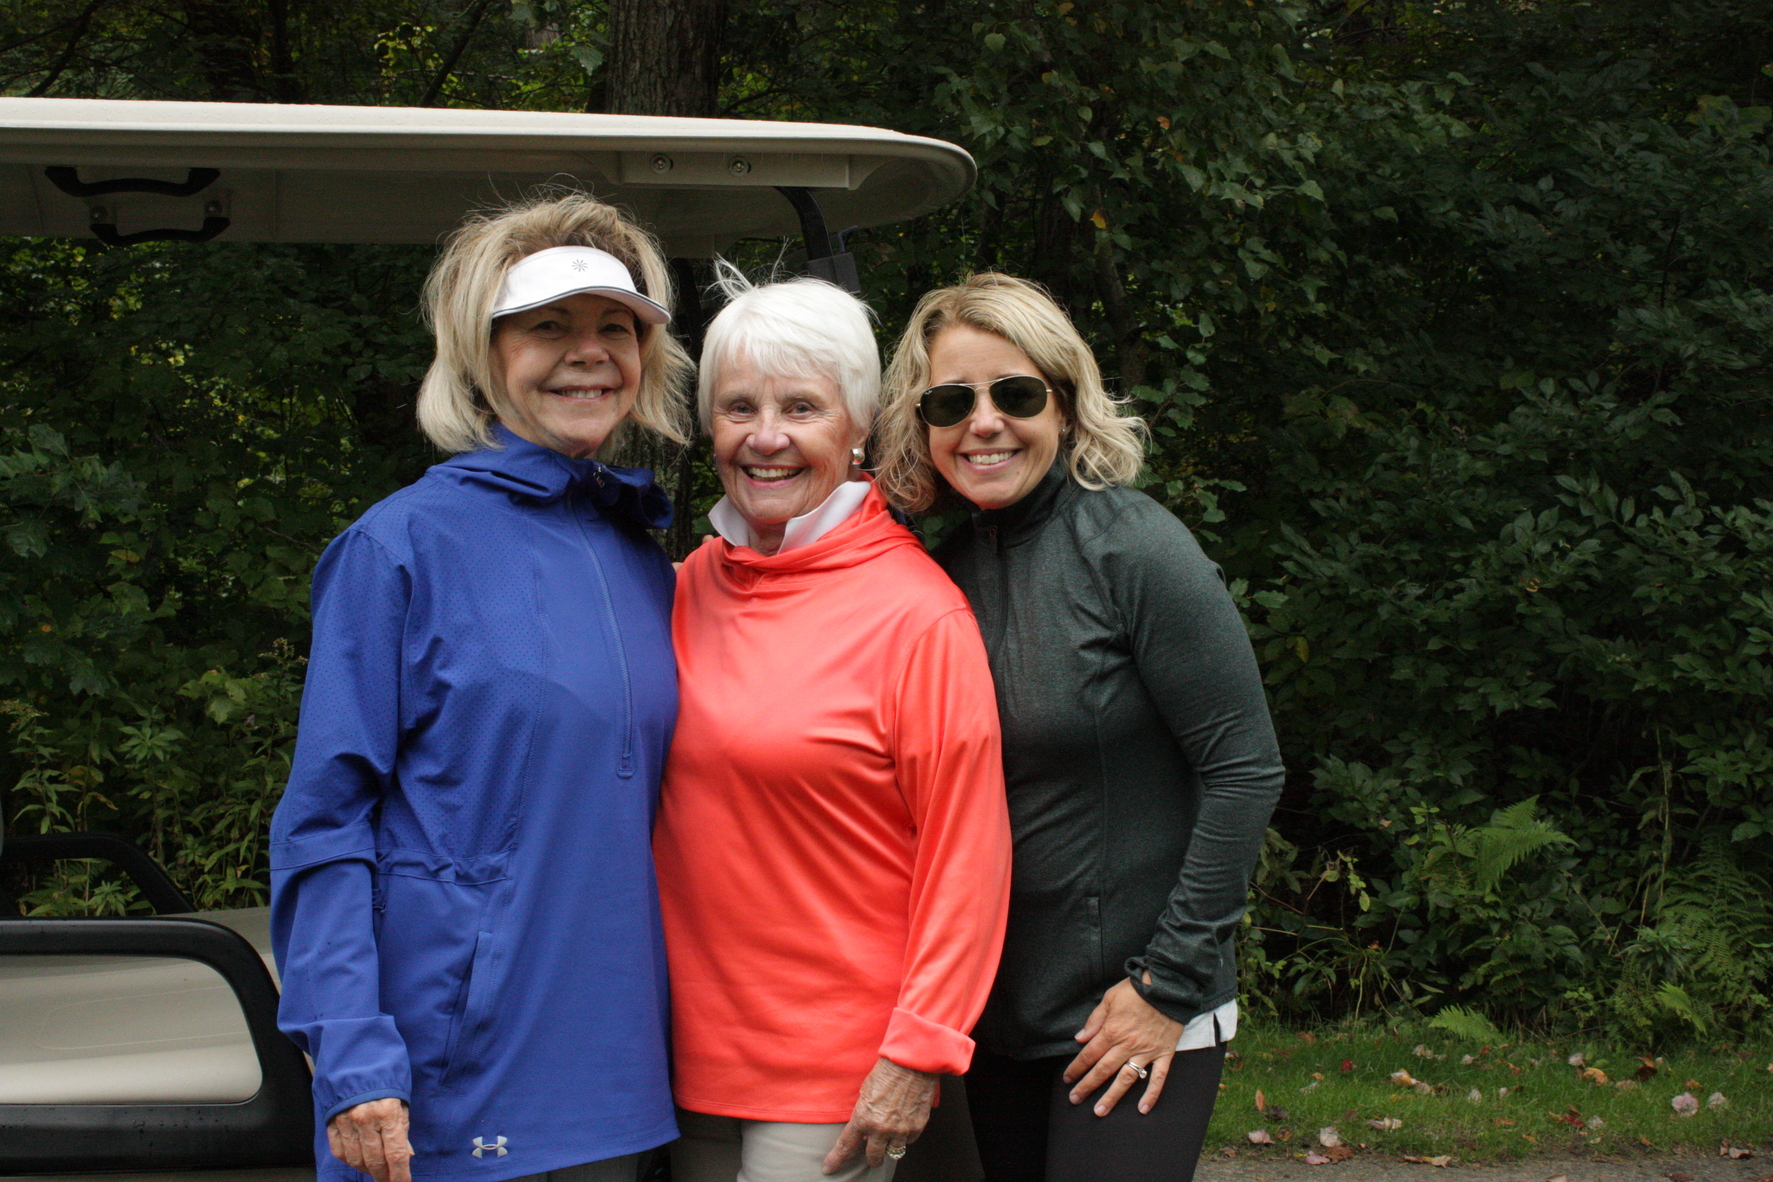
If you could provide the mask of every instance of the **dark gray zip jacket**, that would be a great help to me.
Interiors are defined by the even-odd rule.
[[[978,512],[934,552],[938,561],[967,595],[979,622],[997,687],[1014,850],[1010,919],[999,974],[974,1036],[991,1051],[1021,1059],[1076,1053],[1075,1035],[1105,991],[1125,976],[1156,1008],[1183,1023],[1236,997],[1234,937],[1245,909],[1248,883],[1284,775],[1252,647],[1218,569],[1177,519],[1143,493],[1126,489],[1086,490],[1058,463],[1026,498],[1002,510]]]

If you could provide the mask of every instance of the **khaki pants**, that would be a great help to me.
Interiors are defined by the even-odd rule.
[[[871,1169],[859,1154],[834,1175],[823,1175],[820,1165],[844,1128],[843,1124],[807,1124],[745,1120],[678,1110],[681,1138],[670,1146],[673,1182],[891,1182],[897,1163],[889,1159],[879,1169]]]

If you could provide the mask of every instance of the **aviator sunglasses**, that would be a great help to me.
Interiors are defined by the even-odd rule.
[[[1045,409],[1050,389],[1041,378],[1022,375],[999,378],[987,386],[989,397],[998,410],[1006,416],[1021,419],[1034,417]],[[919,417],[929,426],[939,428],[951,427],[962,422],[972,414],[976,401],[976,388],[970,385],[954,383],[933,386],[924,392],[918,404]]]

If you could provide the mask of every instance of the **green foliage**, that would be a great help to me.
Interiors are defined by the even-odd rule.
[[[1280,414],[1232,445],[1253,495],[1231,499],[1228,563],[1247,579],[1249,609],[1291,767],[1309,777],[1278,822],[1293,844],[1321,843],[1361,868],[1373,905],[1354,911],[1333,893],[1259,895],[1261,956],[1306,979],[1298,960],[1340,931],[1343,947],[1383,953],[1384,1004],[1455,1000],[1504,1019],[1615,1025],[1642,1037],[1765,1023],[1768,965],[1753,939],[1706,938],[1657,914],[1669,886],[1769,865],[1770,529],[1769,256],[1743,246],[1769,237],[1767,102],[1733,53],[1702,60],[1686,43],[1652,55],[1620,32],[1628,5],[1531,9],[1477,5],[1445,8],[1443,23],[1414,10],[1388,36],[1311,59],[1332,84],[1318,169],[1344,259],[1318,333],[1336,355],[1242,352],[1240,381],[1279,392]],[[1761,931],[1759,894],[1710,894],[1721,931]],[[1724,4],[1670,23],[1712,42],[1726,25],[1757,27],[1744,8]],[[1346,1012],[1355,999],[1331,988],[1275,997],[1285,1013]]]
[[[376,288],[411,292],[422,274],[424,251],[142,248],[102,253],[60,244],[13,244],[0,293],[11,329],[0,340],[0,390],[11,413],[0,431],[0,503],[6,506],[5,548],[0,549],[0,690],[13,728],[4,767],[8,827],[22,830],[115,829],[144,842],[204,907],[263,900],[265,828],[288,770],[306,641],[306,583],[321,546],[371,499],[399,485],[424,458],[411,441],[369,451],[382,400],[404,399],[422,355],[416,324],[384,316]],[[23,902],[42,913],[119,910],[130,899],[75,865],[24,886]]]
[[[1767,1027],[1773,966],[1764,868],[1773,864],[1773,367],[1773,118],[1765,5],[1754,0],[1311,4],[1209,0],[733,0],[721,101],[727,114],[871,123],[960,141],[981,164],[974,191],[922,221],[849,234],[889,338],[921,291],[977,268],[1000,267],[1047,283],[1095,344],[1111,382],[1155,427],[1147,489],[1202,532],[1249,616],[1293,779],[1261,861],[1242,954],[1252,1011],[1305,1020],[1398,1008],[1618,1031],[1636,1039]],[[268,247],[91,249],[30,242],[0,257],[0,389],[9,412],[0,445],[0,693],[14,727],[0,776],[9,825],[114,827],[149,840],[209,902],[255,897],[261,826],[288,757],[310,564],[332,531],[423,466],[408,405],[426,347],[411,313],[426,251]],[[550,0],[373,0],[339,15],[300,5],[152,3],[74,11],[37,3],[0,17],[0,75],[8,92],[598,109],[608,47],[607,6]],[[128,899],[73,869],[33,887],[33,907],[118,909]],[[754,264],[794,255],[772,241],[735,248]]]
[[[1471,1043],[1487,1045],[1502,1043],[1503,1036],[1490,1020],[1478,1011],[1460,1005],[1449,1005],[1441,1009],[1428,1023],[1428,1028],[1448,1031],[1451,1036]]]

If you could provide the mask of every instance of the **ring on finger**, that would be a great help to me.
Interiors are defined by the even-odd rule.
[[[1143,1066],[1129,1059],[1124,1065],[1134,1071],[1141,1080],[1149,1079],[1149,1066]]]
[[[908,1147],[901,1145],[895,1145],[890,1147],[886,1151],[886,1156],[895,1161],[905,1156]]]

